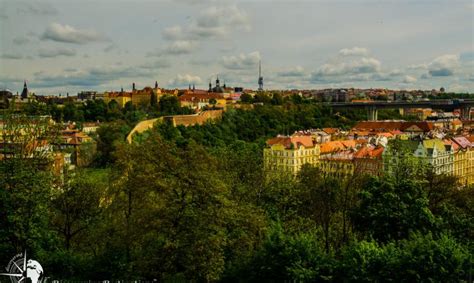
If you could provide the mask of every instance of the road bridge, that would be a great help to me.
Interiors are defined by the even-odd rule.
[[[460,99],[454,99],[450,100],[440,100],[418,101],[408,102],[410,101],[378,101],[356,102],[345,102],[323,103],[323,105],[336,109],[367,109],[368,120],[373,121],[377,120],[378,112],[379,109],[399,109],[422,108],[428,108],[446,111],[451,111],[459,109],[461,113],[461,119],[466,120],[470,120],[470,112],[474,105],[474,99],[468,99],[464,100]]]

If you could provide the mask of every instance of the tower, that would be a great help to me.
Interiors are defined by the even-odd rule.
[[[26,80],[24,82],[24,86],[23,90],[21,94],[21,99],[26,99],[28,96],[28,90]]]
[[[212,85],[210,80],[209,83],[209,88],[208,92],[211,92],[212,90]]]
[[[132,84],[132,91],[135,91],[136,90],[134,81]]]
[[[258,85],[259,85],[258,89],[259,91],[263,91],[263,78],[261,72],[261,61],[259,61],[259,72]]]
[[[156,80],[155,83],[155,89],[158,89],[158,84]]]
[[[220,87],[220,81],[218,76],[217,74],[216,82],[216,86],[217,88]]]

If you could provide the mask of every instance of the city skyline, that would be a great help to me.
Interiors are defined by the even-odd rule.
[[[229,85],[258,89],[258,64],[261,59],[265,89],[346,87],[378,87],[400,89],[428,89],[445,87],[447,91],[474,92],[473,7],[472,1],[400,1],[396,3],[385,1],[330,2],[286,1],[218,1],[178,0],[156,2],[142,1],[125,1],[116,3],[111,1],[82,2],[76,1],[1,1],[0,6],[0,87],[20,91],[25,79],[33,91],[40,94],[73,93],[83,90],[106,90],[129,89],[134,81],[138,88],[151,85],[157,80],[162,88],[186,87],[191,83],[204,90],[217,75]]]

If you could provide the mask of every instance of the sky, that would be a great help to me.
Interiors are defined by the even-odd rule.
[[[108,90],[131,89],[133,81],[140,88],[154,85],[156,80],[162,88],[182,88],[195,83],[196,88],[207,89],[210,79],[214,83],[216,76],[228,86],[257,89],[258,65],[261,60],[265,89],[315,89],[345,87],[405,89],[437,89],[444,87],[447,91],[474,92],[474,2],[457,0],[390,0],[277,1],[185,0],[152,1],[136,0],[86,0],[36,1],[0,0],[0,89],[7,88],[15,92],[21,92],[23,81],[27,81],[30,91],[40,94],[76,93],[87,90],[103,91]]]

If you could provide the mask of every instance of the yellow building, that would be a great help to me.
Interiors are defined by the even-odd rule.
[[[157,82],[155,82],[155,88],[146,87],[141,90],[135,89],[135,85],[134,83],[131,92],[124,92],[123,89],[118,92],[104,92],[104,95],[99,94],[98,97],[104,99],[105,103],[107,104],[114,100],[118,103],[119,107],[124,107],[126,103],[131,101],[134,106],[138,106],[141,105],[146,106],[150,104],[152,94],[155,94],[158,101],[162,95],[162,90],[158,86]]]
[[[226,108],[226,100],[221,93],[210,93],[206,91],[198,90],[193,91],[188,91],[184,94],[179,97],[181,107],[188,107],[194,109],[199,110],[206,107],[214,106],[218,108]]]
[[[441,139],[427,139],[420,143],[415,153],[416,157],[424,158],[431,165],[433,169],[436,174],[445,174],[449,175],[453,174],[454,168],[454,156],[453,147],[449,144],[444,143]]]
[[[454,175],[458,177],[461,185],[469,185],[474,184],[474,147],[472,143],[468,139],[464,137],[455,137],[449,140],[445,140],[445,143],[452,145],[454,152]]]
[[[120,92],[105,92],[103,98],[105,103],[108,104],[112,101],[116,101],[119,106],[119,107],[123,108],[127,102],[131,101],[131,98],[130,93]]]
[[[161,95],[161,89],[160,89],[156,86],[155,88],[147,87],[141,90],[132,90],[131,95],[131,100],[134,106],[143,105],[149,105],[150,103],[152,94],[156,95],[158,101]]]
[[[311,136],[278,136],[267,141],[267,148],[264,149],[264,164],[266,172],[284,173],[297,174],[301,168],[303,164],[317,165],[319,160],[319,145],[313,142]]]
[[[341,151],[335,152],[321,156],[319,164],[321,171],[328,175],[338,178],[345,178],[353,175],[355,170],[355,165],[353,161],[354,157],[354,154],[352,150]]]

